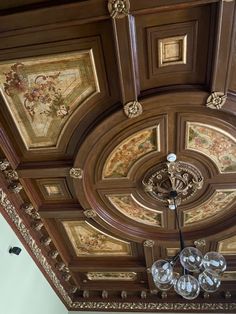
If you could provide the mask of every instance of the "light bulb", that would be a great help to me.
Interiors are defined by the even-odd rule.
[[[216,252],[209,252],[207,253],[206,253],[203,259],[203,265],[206,270],[210,270],[220,273],[224,272],[226,268],[226,263],[225,259],[220,253]]]
[[[180,261],[183,267],[189,271],[194,272],[198,272],[200,269],[202,262],[203,257],[201,252],[197,249],[193,247],[187,247],[183,249],[180,254]]]
[[[202,289],[207,292],[215,292],[219,287],[221,283],[221,281],[218,273],[215,272],[211,270],[205,270],[204,272],[200,274],[198,279],[199,281],[199,283]]]
[[[171,265],[168,261],[164,260],[159,260],[153,263],[151,270],[153,277],[154,282],[158,282],[162,284],[170,283],[173,277],[173,269]]]
[[[200,292],[200,287],[199,283],[197,279],[191,275],[182,275],[178,280],[175,286],[175,291],[179,294],[184,298],[190,300],[197,298]]]
[[[154,282],[157,288],[162,291],[167,291],[171,289],[173,285],[175,285],[180,276],[179,273],[175,272],[174,271],[172,278],[172,280],[170,282],[166,283],[161,283],[157,281],[154,280]]]

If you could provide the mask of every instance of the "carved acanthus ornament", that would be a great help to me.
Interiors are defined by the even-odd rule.
[[[69,292],[73,294],[76,293],[76,292],[78,288],[75,286],[71,286],[69,290]]]
[[[7,170],[3,171],[3,172],[6,179],[11,181],[15,181],[19,179],[17,172],[14,170]]]
[[[23,188],[20,182],[12,182],[8,187],[11,191],[17,194],[20,193],[20,192]]]
[[[31,225],[31,227],[37,231],[40,231],[41,230],[43,226],[43,222],[39,220],[40,221],[34,221]]]
[[[177,196],[175,200],[176,205],[180,205],[180,203],[192,197],[198,190],[202,188],[204,180],[202,175],[198,169],[194,166],[190,164],[185,162],[178,161],[176,162],[170,162],[162,163],[158,165],[150,172],[146,174],[143,180],[143,184],[147,193],[159,201],[167,204],[168,205],[173,205],[173,199],[170,198],[170,191],[177,191]]]
[[[142,298],[140,299],[146,299],[147,298],[147,294],[146,291],[142,290],[144,291],[141,291],[140,297]]]
[[[221,109],[222,107],[225,103],[227,99],[227,95],[221,92],[213,92],[207,99],[207,101],[206,105],[208,108],[215,109]]]
[[[134,101],[132,102],[128,102],[128,103],[124,105],[124,111],[125,115],[129,118],[133,118],[137,117],[142,114],[143,110],[142,111],[142,106],[138,101]]]
[[[70,171],[70,177],[71,177],[75,179],[82,179],[83,177],[83,170],[80,168],[71,168]]]
[[[108,10],[112,18],[122,18],[128,15],[129,14],[130,4],[129,0],[108,0]]]

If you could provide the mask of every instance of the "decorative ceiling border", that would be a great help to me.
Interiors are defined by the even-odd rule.
[[[54,286],[68,306],[71,307],[73,302],[72,300],[60,282],[60,281],[52,269],[46,258],[43,254],[41,250],[38,246],[21,218],[18,214],[15,208],[10,201],[7,196],[5,192],[0,187],[0,204],[16,227],[27,244],[34,256],[47,274],[52,282]]]
[[[114,310],[137,310],[158,311],[156,310],[163,311],[185,311],[189,312],[191,310],[197,311],[206,310],[212,312],[217,310],[230,311],[236,310],[236,303],[179,303],[181,302],[175,303],[171,303],[139,302],[75,302],[72,306],[73,309],[88,310],[107,310],[105,311]]]

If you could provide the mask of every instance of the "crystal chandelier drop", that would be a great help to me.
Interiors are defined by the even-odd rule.
[[[170,260],[159,260],[155,261],[151,268],[154,283],[159,290],[166,291],[174,288],[175,292],[184,298],[190,300],[197,298],[201,289],[206,292],[211,293],[215,292],[219,287],[221,283],[221,277],[226,268],[226,262],[224,257],[217,252],[209,252],[204,255],[195,247],[185,247],[183,236],[180,226],[178,212],[178,206],[181,202],[181,193],[178,193],[177,185],[177,179],[181,181],[180,170],[178,171],[178,167],[175,154],[171,154],[167,156],[166,170],[164,174],[169,176],[170,184],[169,183],[170,189],[168,197],[166,199],[169,209],[174,210],[176,223],[179,232],[180,252]],[[151,193],[155,191],[156,185],[149,181],[149,187],[147,183],[143,182],[147,193]],[[180,272],[176,272],[173,268],[177,267],[182,270]],[[184,172],[181,177],[186,177]],[[177,170],[175,174],[173,170]],[[196,186],[199,182],[195,182]],[[182,195],[187,191],[185,187],[185,191]],[[202,186],[202,181],[200,185]]]

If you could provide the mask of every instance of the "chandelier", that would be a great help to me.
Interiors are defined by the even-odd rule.
[[[180,250],[176,256],[169,260],[165,260],[161,259],[154,262],[151,268],[153,280],[157,288],[162,291],[166,291],[174,288],[175,292],[184,298],[190,300],[197,298],[201,289],[208,293],[213,293],[218,289],[221,283],[221,277],[226,268],[226,262],[224,257],[217,252],[208,252],[203,256],[200,250],[195,247],[185,247],[184,240],[179,221],[178,207],[184,199],[189,197],[195,193],[197,189],[201,188],[203,184],[203,178],[198,170],[194,166],[186,167],[186,163],[180,162],[176,162],[176,154],[169,154],[164,168],[160,168],[150,175],[144,178],[143,182],[146,192],[158,199],[166,203],[170,210],[174,210],[176,223],[179,234]],[[179,272],[175,271],[174,267],[178,268]]]

